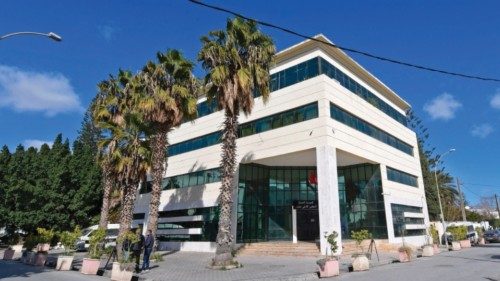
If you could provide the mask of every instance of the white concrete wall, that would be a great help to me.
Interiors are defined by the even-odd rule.
[[[282,89],[272,92],[268,104],[264,105],[261,98],[256,98],[253,113],[249,116],[240,115],[240,124],[314,102],[319,104],[319,117],[314,119],[238,139],[238,162],[245,163],[258,162],[263,159],[313,149],[326,145],[365,159],[369,162],[380,163],[389,239],[390,242],[398,242],[392,232],[392,217],[390,203],[407,204],[424,207],[425,223],[428,224],[427,209],[415,133],[356,95],[343,88],[339,83],[325,75],[321,75]],[[212,183],[202,186],[163,191],[161,201],[160,210],[172,210],[216,206],[220,183]],[[414,156],[407,154],[330,118],[329,102],[331,102],[398,138],[414,147]],[[196,170],[203,170],[218,167],[220,160],[220,144],[170,157],[165,176],[181,175]],[[169,143],[177,143],[220,130],[223,119],[222,111],[199,118],[194,122],[184,124],[170,134]],[[404,185],[387,180],[386,165],[418,177],[419,188]],[[312,50],[296,60],[285,63],[270,71],[275,72],[314,57],[320,55],[347,73],[350,72],[318,50]],[[134,211],[148,214],[149,194],[139,195]],[[389,104],[391,103],[365,83],[357,78],[352,77]],[[402,113],[404,110],[393,106]],[[417,236],[411,240],[419,240]]]

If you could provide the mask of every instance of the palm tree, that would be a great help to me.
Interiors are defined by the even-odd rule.
[[[151,142],[152,158],[152,186],[148,225],[147,229],[152,231],[154,237],[156,234],[163,176],[167,168],[167,156],[168,133],[175,127],[179,126],[184,119],[191,119],[196,116],[196,81],[192,74],[193,63],[184,58],[182,54],[176,50],[168,50],[166,53],[157,53],[158,64],[150,61],[143,68],[138,77],[138,81],[136,90],[140,96],[138,103],[138,107],[144,120],[149,123],[153,133],[149,138]]]
[[[255,22],[237,18],[227,21],[226,30],[213,31],[201,39],[203,45],[198,55],[198,60],[202,62],[203,68],[208,72],[205,78],[207,98],[216,101],[219,108],[225,111],[222,136],[221,171],[221,193],[219,199],[220,210],[218,232],[216,239],[217,246],[213,266],[227,266],[234,263],[231,251],[233,240],[231,233],[231,221],[234,184],[234,176],[236,165],[236,143],[238,127],[238,117],[241,110],[246,115],[251,113],[253,106],[253,91],[259,91],[266,103],[269,93],[269,71],[275,51],[275,47],[271,38],[258,30]]]

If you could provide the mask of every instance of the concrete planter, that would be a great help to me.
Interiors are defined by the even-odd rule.
[[[484,237],[481,237],[478,242],[479,245],[485,245],[485,241]]]
[[[133,273],[133,265],[129,264],[121,264],[117,262],[113,262],[111,274],[111,280],[116,281],[129,281],[132,279]]]
[[[13,249],[7,249],[4,251],[3,260],[12,260],[15,252]]]
[[[425,245],[423,248],[422,252],[422,256],[425,257],[429,257],[434,255],[434,250],[433,246],[429,245]]]
[[[438,254],[440,253],[440,249],[438,244],[433,244],[433,249],[434,255]]]
[[[407,251],[399,251],[398,254],[399,262],[403,263],[408,262],[412,261],[411,260],[411,256],[408,253]]]
[[[319,265],[319,270],[320,276],[321,278],[338,276],[340,274],[339,267],[339,261],[335,259],[331,259],[333,260],[327,260],[325,261],[323,266]]]
[[[82,264],[81,270],[80,271],[82,274],[95,275],[97,274],[100,264],[100,259],[96,259],[84,258]]]
[[[355,257],[354,256],[352,263],[353,271],[364,271],[369,270],[369,261],[366,255],[359,255]]]
[[[36,251],[39,252],[48,252],[50,249],[50,244],[46,243],[39,243],[38,245],[37,243]]]
[[[26,251],[23,255],[22,262],[26,264],[34,265],[35,263],[35,257],[36,253],[30,251]]]
[[[459,242],[457,241],[453,241],[452,244],[452,250],[455,251],[461,250],[461,247]]]
[[[461,249],[462,248],[471,248],[471,244],[470,240],[466,239],[467,240],[461,240],[459,241]]]
[[[47,254],[45,253],[40,252],[35,254],[35,258],[34,265],[37,266],[44,266],[47,259]]]
[[[73,260],[73,256],[59,256],[57,259],[56,270],[65,271],[71,270]]]

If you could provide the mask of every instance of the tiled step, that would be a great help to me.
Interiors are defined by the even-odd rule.
[[[296,244],[289,242],[262,242],[260,243],[255,243],[245,244],[238,252],[239,255],[260,255],[283,256],[316,256],[321,255],[317,245],[314,243],[296,243]]]

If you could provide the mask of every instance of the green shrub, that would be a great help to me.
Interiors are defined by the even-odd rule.
[[[66,255],[70,255],[72,253],[71,250],[74,250],[76,245],[76,241],[78,240],[81,235],[81,231],[79,227],[77,226],[72,232],[66,231],[60,233],[60,239],[61,243],[64,247]]]
[[[37,228],[38,238],[38,243],[50,243],[55,234],[56,233],[52,230],[48,230],[44,228]]]
[[[100,228],[97,229],[97,230],[93,232],[89,240],[89,254],[90,258],[94,259],[98,259],[101,257],[102,253],[101,246],[106,236],[106,229]]]
[[[484,232],[482,227],[476,227],[475,230],[477,233],[479,238],[483,237]]]
[[[435,225],[432,224],[429,229],[429,233],[432,238],[433,242],[433,244],[439,244],[439,235],[438,231],[435,226]]]
[[[351,231],[351,238],[355,240],[358,247],[362,250],[361,243],[364,241],[362,240],[371,239],[372,235],[371,234],[368,230],[364,229],[357,231]]]
[[[156,252],[151,255],[151,259],[156,261],[157,262],[163,261],[163,257],[160,253]]]
[[[27,251],[32,251],[33,248],[39,243],[37,235],[29,234],[26,238],[24,242],[24,247],[25,247]]]
[[[130,260],[131,256],[130,253],[132,249],[134,243],[138,243],[139,239],[138,235],[133,232],[129,230],[124,233],[117,238],[117,242],[122,244],[124,247],[124,252],[122,257],[120,257],[120,262],[122,263],[126,263],[132,261]]]
[[[453,239],[454,241],[458,241],[467,239],[467,227],[465,226],[451,226],[447,228],[447,231],[450,232],[453,237]]]
[[[328,235],[327,236],[327,232],[325,232],[325,236],[324,236],[327,240],[327,241],[330,245],[331,252],[331,256],[333,256],[336,252],[338,248],[337,242],[336,240],[338,236],[338,234],[336,231],[332,231],[332,233]]]

